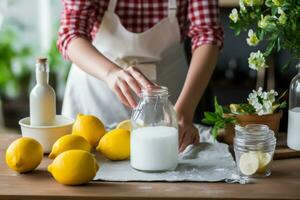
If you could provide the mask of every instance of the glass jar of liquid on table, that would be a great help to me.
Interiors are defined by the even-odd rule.
[[[152,172],[174,170],[178,163],[178,124],[176,114],[171,103],[168,98],[169,96],[167,87],[158,86],[146,90],[142,90],[141,97],[138,105],[133,111],[131,119],[132,126],[131,139],[131,155],[130,160],[132,168],[139,170]]]

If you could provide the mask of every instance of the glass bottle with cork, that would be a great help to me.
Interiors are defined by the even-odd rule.
[[[31,91],[30,96],[30,121],[31,125],[40,126],[50,126],[55,123],[56,109],[56,97],[54,89],[49,85],[49,65],[46,58],[38,58],[36,62],[36,84]]]

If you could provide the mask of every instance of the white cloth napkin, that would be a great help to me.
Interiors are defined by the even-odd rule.
[[[214,182],[229,179],[234,179],[236,176],[236,170],[235,163],[231,154],[228,149],[228,145],[220,143],[212,143],[213,141],[209,132],[209,128],[197,125],[199,129],[201,143],[198,145],[190,145],[179,157],[179,163],[177,167],[174,171],[152,173],[148,173],[135,170],[130,165],[130,161],[110,161],[101,156],[97,156],[97,159],[100,165],[100,169],[93,180],[116,181],[166,181],[170,182],[185,181],[201,181]]]

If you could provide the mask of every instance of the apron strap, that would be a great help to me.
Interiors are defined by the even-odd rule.
[[[115,9],[117,4],[117,0],[110,0],[109,2],[108,9],[107,10],[111,12],[115,12]]]
[[[175,18],[176,16],[177,7],[176,0],[169,0],[168,3],[168,16],[172,18]]]

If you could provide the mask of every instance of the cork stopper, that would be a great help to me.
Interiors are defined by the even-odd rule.
[[[47,60],[49,60],[45,57],[40,57],[36,59],[36,73],[39,73],[36,75],[39,76],[38,74],[40,73],[44,73],[44,72],[48,73],[49,71],[49,65]]]
[[[37,58],[36,62],[39,64],[46,64],[47,62],[47,58],[43,57],[39,57],[41,58]]]

